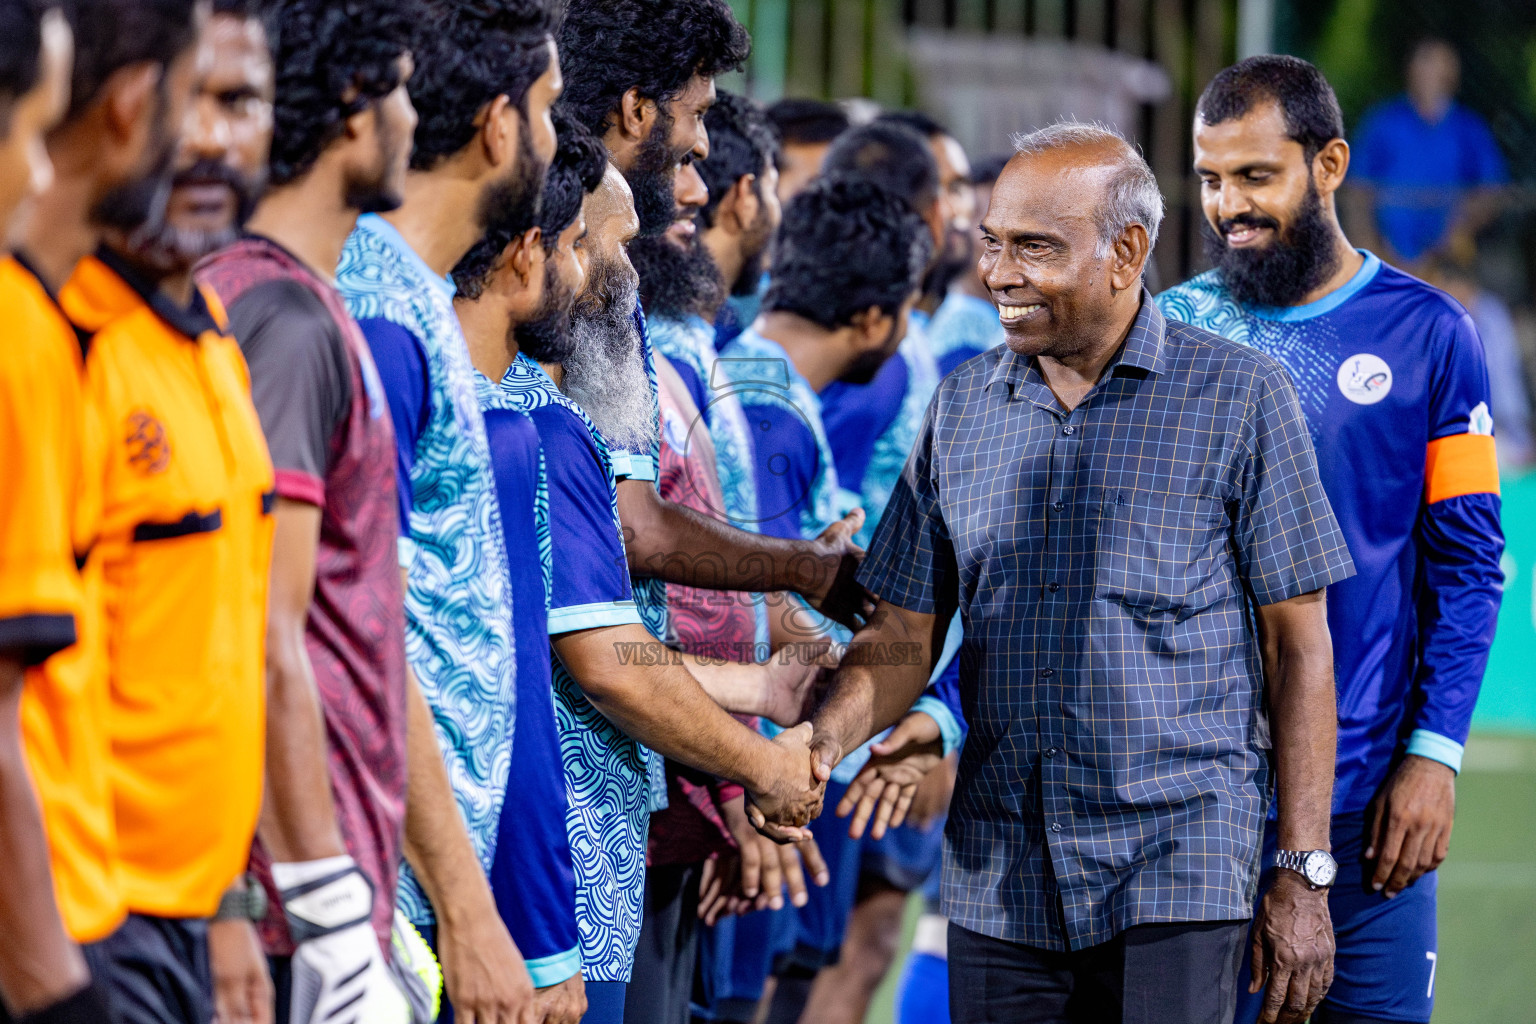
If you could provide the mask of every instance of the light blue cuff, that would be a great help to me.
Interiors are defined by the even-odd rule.
[[[397,549],[397,556],[399,567],[408,570],[414,562],[418,549],[416,543],[411,538],[403,536],[398,538]]]
[[[615,449],[612,453],[615,479],[630,479],[644,481],[656,481],[658,476],[655,461],[650,455],[623,451],[621,459],[619,450]]]
[[[922,712],[933,718],[940,728],[944,755],[948,756],[960,747],[964,737],[964,733],[952,710],[942,700],[930,695],[924,695],[913,705],[912,712]]]
[[[548,631],[551,636],[579,630],[633,624],[643,624],[636,604],[632,601],[611,601],[553,609],[548,613]]]
[[[579,945],[561,953],[537,959],[531,959],[524,961],[535,989],[544,988],[562,983],[575,976],[581,970],[582,964]]]
[[[1465,746],[1442,735],[1426,729],[1416,729],[1411,733],[1407,747],[1407,754],[1423,757],[1446,765],[1459,775]]]

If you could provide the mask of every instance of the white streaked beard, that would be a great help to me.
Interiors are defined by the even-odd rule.
[[[648,451],[658,436],[657,414],[651,384],[641,356],[639,332],[633,317],[638,295],[638,277],[626,257],[611,261],[591,261],[587,291],[577,299],[571,320],[572,353],[564,362],[563,391],[582,407],[609,446],[636,451]]]

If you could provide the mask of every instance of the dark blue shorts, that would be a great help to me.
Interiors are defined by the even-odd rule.
[[[1332,1010],[1367,1019],[1408,1024],[1427,1024],[1431,1019],[1437,948],[1436,907],[1437,874],[1431,871],[1390,901],[1369,887],[1374,867],[1362,861],[1366,838],[1363,812],[1336,817],[1331,824],[1332,851],[1339,864],[1339,874],[1328,901],[1336,936],[1335,980],[1319,1013]],[[1263,995],[1249,996],[1249,956],[1243,956],[1236,1024],[1253,1024],[1261,1011]],[[1276,843],[1274,823],[1270,821],[1265,833],[1264,864],[1272,864]],[[1273,870],[1263,879],[1266,888]]]
[[[736,918],[724,918],[713,927],[701,928],[698,972],[693,1009],[695,1017],[717,1021],[752,1021],[777,953],[787,951],[793,944],[796,924],[791,909],[778,911],[764,910]]]

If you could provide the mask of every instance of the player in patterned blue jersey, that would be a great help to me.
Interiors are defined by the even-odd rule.
[[[488,447],[465,341],[454,313],[448,273],[496,217],[522,202],[532,201],[557,144],[548,111],[563,87],[547,11],[525,4],[514,11],[456,9],[428,45],[418,46],[409,92],[418,113],[404,203],[384,216],[366,214],[347,241],[335,276],[349,312],[362,327],[378,369],[394,428],[402,530],[400,561],[406,576],[407,661],[430,705],[431,723],[414,716],[409,726],[411,760],[431,756],[432,736],[448,769],[451,792],[419,786],[431,776],[412,770],[405,848],[410,870],[403,872],[396,899],[402,911],[434,941],[444,967],[447,1002],[468,1019],[531,1013],[534,997],[532,983],[486,883],[499,841],[499,818],[510,764],[517,692],[511,589]],[[431,13],[447,14],[448,4],[433,1]],[[438,920],[433,907],[455,911]]]
[[[576,882],[566,821],[568,809],[553,691],[549,623],[553,587],[549,471],[535,419],[517,395],[500,386],[518,352],[515,331],[535,321],[567,314],[586,275],[584,197],[601,182],[608,162],[600,146],[558,113],[555,120],[559,144],[537,206],[527,202],[489,229],[453,270],[456,309],[477,374],[475,384],[485,425],[511,583],[518,698],[511,762],[489,879],[499,912],[527,961],[542,1024],[577,1024],[587,1009],[576,909]],[[560,359],[562,353],[539,347],[539,335],[531,333],[526,349],[535,357]]]
[[[750,49],[749,37],[724,0],[571,0],[564,12],[560,40],[570,85],[563,106],[606,146],[612,163],[630,185],[642,235],[651,239],[669,233],[681,239],[696,229],[693,214],[707,202],[708,192],[693,163],[709,156],[709,138],[703,119],[715,100],[715,76],[742,66]],[[655,485],[656,374],[645,317],[635,308],[641,354],[650,382],[653,430],[643,443],[632,437],[612,446],[630,565],[645,622],[659,637],[667,635],[661,571],[706,553],[711,585],[738,591],[792,591],[805,596],[837,620],[857,624],[868,596],[851,584],[858,557],[850,523],[835,523],[812,541],[766,540],[660,498]],[[695,587],[705,583],[703,572],[668,581]],[[666,796],[663,790],[655,794],[660,808]]]
[[[1200,98],[1194,136],[1208,254],[1217,268],[1161,295],[1157,302],[1166,315],[1256,347],[1279,359],[1293,376],[1315,442],[1322,478],[1359,574],[1329,589],[1328,618],[1335,645],[1339,713],[1338,754],[1331,834],[1339,871],[1328,900],[1337,941],[1336,980],[1313,1020],[1335,1024],[1383,1021],[1423,1024],[1431,1019],[1436,959],[1436,869],[1446,855],[1453,820],[1454,784],[1493,635],[1502,589],[1499,485],[1482,345],[1466,312],[1445,294],[1349,245],[1336,219],[1334,197],[1348,170],[1349,154],[1334,93],[1317,69],[1292,57],[1258,57],[1221,72]],[[1239,1008],[1238,1021],[1259,1019],[1260,999],[1250,994]],[[1265,850],[1274,857],[1273,821]]]
[[[559,553],[560,569],[551,579],[544,627],[554,648],[554,705],[564,788],[579,961],[561,963],[562,972],[578,966],[585,972],[588,1022],[619,1022],[640,920],[646,831],[649,813],[648,748],[740,782],[752,791],[813,794],[800,732],[773,744],[729,718],[720,705],[752,713],[760,709],[740,702],[775,685],[764,666],[734,666],[734,674],[710,673],[696,661],[670,655],[643,626],[630,584],[624,540],[618,520],[614,461],[594,423],[531,356],[547,359],[550,371],[568,380],[603,362],[598,349],[617,336],[625,356],[634,356],[637,337],[613,329],[633,324],[634,274],[623,258],[622,241],[633,232],[634,213],[622,177],[610,169],[583,209],[590,228],[589,277],[574,330],[557,329],[568,317],[569,287],[536,322],[523,322],[509,338],[509,309],[528,303],[515,252],[491,265],[487,284],[478,298],[460,303],[459,312],[481,372],[500,375],[498,387],[481,386],[501,502],[522,504],[511,513],[526,518],[530,461],[516,431],[523,419],[531,421],[544,455],[550,550]],[[651,409],[646,379],[636,362],[617,399],[605,391],[603,405],[608,424],[645,422]],[[563,908],[534,894],[533,911],[560,914]],[[508,891],[528,891],[526,882],[507,878]],[[700,687],[693,673],[711,677]]]

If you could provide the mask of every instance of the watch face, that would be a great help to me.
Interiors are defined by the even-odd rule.
[[[1303,874],[1311,884],[1319,886],[1331,886],[1334,882],[1337,870],[1336,862],[1330,855],[1323,851],[1312,851],[1307,855],[1303,864]]]

